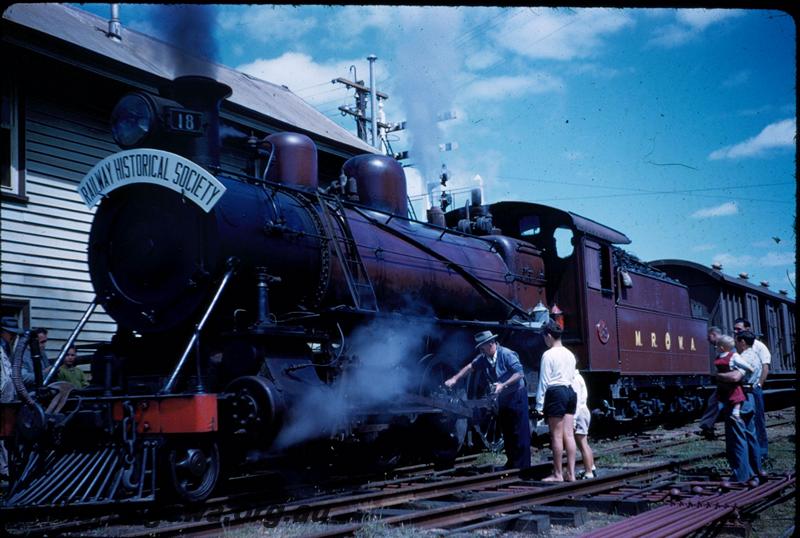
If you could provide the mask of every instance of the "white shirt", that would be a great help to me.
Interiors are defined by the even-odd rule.
[[[755,340],[753,344],[752,348],[759,359],[761,364],[771,364],[771,354],[769,350],[765,344],[759,340]]]
[[[497,358],[497,347],[495,347],[495,351],[493,355],[489,356],[490,355],[486,355],[486,357],[491,367],[494,368],[496,364]]]
[[[542,356],[539,374],[538,386],[536,394],[536,409],[540,412],[543,410],[545,393],[549,387],[560,385],[567,386],[571,386],[576,372],[576,360],[574,354],[565,347],[559,346],[548,349]]]
[[[576,370],[572,385],[572,389],[576,392],[577,396],[577,404],[576,413],[577,415],[577,410],[587,406],[588,394],[587,388],[584,380],[580,373]]]
[[[751,372],[747,372],[744,368],[737,368],[744,374],[743,381],[746,384],[757,385],[762,371],[762,366],[753,348],[746,349],[739,355],[743,361],[749,365]]]

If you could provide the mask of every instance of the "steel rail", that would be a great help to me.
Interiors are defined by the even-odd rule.
[[[772,480],[751,489],[741,489],[714,496],[696,496],[657,508],[636,516],[591,532],[585,535],[586,538],[615,538],[619,536],[633,537],[662,538],[685,536],[739,511],[747,506],[755,504],[788,487],[794,487],[796,477],[793,474]]]
[[[489,515],[523,509],[528,506],[545,504],[574,497],[579,494],[589,494],[604,491],[630,478],[682,466],[707,456],[701,456],[672,461],[646,467],[610,474],[604,477],[582,482],[567,482],[545,487],[535,491],[527,491],[496,496],[492,498],[460,503],[454,503],[450,506],[385,518],[380,521],[387,525],[407,525],[430,529],[467,523]],[[363,523],[356,523],[309,535],[315,538],[352,535],[363,527]]]

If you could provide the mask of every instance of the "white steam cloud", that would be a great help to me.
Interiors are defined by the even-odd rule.
[[[437,181],[441,167],[441,163],[438,145],[441,137],[440,127],[437,123],[437,115],[451,111],[455,89],[454,84],[462,62],[461,55],[454,43],[459,35],[462,15],[456,9],[447,7],[413,7],[400,10],[402,30],[397,52],[398,66],[395,90],[404,103],[407,116],[407,127],[410,145],[409,154],[426,182]]]
[[[369,410],[379,410],[395,404],[406,392],[415,392],[421,381],[413,367],[421,356],[421,348],[427,327],[421,327],[418,319],[414,320],[380,320],[357,330],[350,336],[346,352],[354,361],[331,386],[320,386],[309,391],[289,412],[286,424],[279,434],[274,444],[275,449],[283,449],[299,443],[331,434],[350,421],[357,413]]]

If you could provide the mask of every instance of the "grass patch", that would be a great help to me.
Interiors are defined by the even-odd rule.
[[[505,465],[507,458],[504,453],[498,452],[485,451],[479,454],[476,459],[475,462],[476,465]]]

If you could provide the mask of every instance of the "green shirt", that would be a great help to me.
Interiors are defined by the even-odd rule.
[[[79,368],[74,366],[72,367],[62,366],[59,370],[57,376],[57,381],[65,381],[70,383],[79,389],[87,387],[89,383],[84,372]]]

